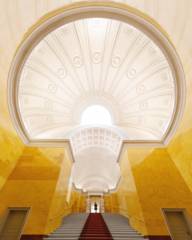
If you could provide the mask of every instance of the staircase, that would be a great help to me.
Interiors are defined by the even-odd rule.
[[[142,240],[144,239],[141,235],[128,225],[128,219],[120,215],[116,214],[110,214],[106,213],[104,214],[73,214],[68,216],[64,218],[62,225],[51,234],[47,237],[43,240]]]
[[[90,216],[88,217],[85,225],[79,239],[82,240],[112,240],[112,237],[104,220],[101,214],[97,213],[93,213],[88,215]]]
[[[123,215],[116,214],[112,214],[104,213],[106,214],[102,214],[106,224],[114,240],[143,240],[144,238],[128,224],[128,220],[127,218],[122,216]]]
[[[62,225],[51,234],[47,237],[44,238],[44,240],[78,240],[84,226],[88,216],[88,214],[72,214],[64,218]]]

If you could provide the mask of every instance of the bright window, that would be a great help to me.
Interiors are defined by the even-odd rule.
[[[108,110],[104,107],[100,105],[93,105],[88,107],[83,111],[81,119],[81,123],[82,125],[93,124],[99,124],[108,125],[112,125],[112,121],[111,116]]]

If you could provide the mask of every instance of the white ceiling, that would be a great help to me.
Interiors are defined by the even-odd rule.
[[[117,160],[118,159],[122,144],[122,137],[120,132],[112,127],[81,127],[75,130],[71,134],[70,140],[73,151],[75,162],[73,166],[72,177],[74,184],[77,189],[81,189],[86,192],[107,192],[116,188],[120,177],[120,169]]]
[[[65,25],[48,34],[32,51],[23,68],[19,86],[19,93],[18,97],[21,117],[28,134],[33,139],[37,139],[43,136],[48,139],[53,138],[66,138],[64,130],[62,136],[56,134],[63,126],[67,132],[80,124],[81,114],[86,107],[91,105],[98,104],[105,106],[110,112],[112,116],[114,124],[124,130],[129,138],[135,140],[161,140],[169,126],[174,112],[175,98],[175,86],[170,66],[162,52],[144,33],[125,23],[114,20],[100,18],[92,18],[88,19],[80,20]],[[51,129],[53,135],[48,135]]]
[[[145,34],[129,25],[115,20],[93,18],[93,19],[79,20],[65,25],[47,35],[32,51],[23,69],[19,87],[19,109],[23,123],[31,139],[69,139],[72,147],[75,160],[72,171],[73,181],[77,188],[90,192],[103,192],[114,189],[119,181],[120,171],[117,161],[121,147],[122,140],[161,140],[167,130],[172,119],[176,99],[175,88],[175,83],[168,63],[161,51]],[[43,1],[27,0],[16,0],[12,2],[2,0],[0,4],[2,12],[0,22],[3,26],[0,44],[2,51],[0,56],[1,72],[0,79],[6,79],[8,70],[14,53],[24,34],[42,15],[72,1],[65,0]],[[181,0],[160,1],[128,0],[122,1],[142,10],[156,19],[171,35],[185,60],[190,59],[187,50],[187,32],[184,27],[188,16],[191,2],[186,0],[184,5]],[[85,108],[93,104],[100,104],[107,108],[113,118],[114,127],[98,126],[80,126],[81,115]]]

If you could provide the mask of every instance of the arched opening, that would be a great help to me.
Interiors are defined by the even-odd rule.
[[[88,124],[96,125],[100,124],[105,125],[112,125],[112,120],[111,115],[107,109],[104,106],[100,105],[94,105],[87,107],[83,112],[81,116],[81,125],[90,125]]]

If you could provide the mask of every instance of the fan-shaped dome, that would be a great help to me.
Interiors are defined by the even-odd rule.
[[[73,4],[42,19],[41,23],[36,25],[19,47],[12,64],[9,77],[9,100],[11,113],[17,130],[25,142],[34,144],[52,144],[57,145],[65,143],[70,143],[75,161],[72,172],[72,180],[76,187],[86,192],[106,192],[116,187],[120,177],[120,170],[117,162],[123,143],[142,143],[163,144],[167,143],[174,132],[181,116],[185,97],[184,75],[178,55],[166,35],[159,26],[146,16],[124,5],[108,2],[92,2]],[[91,112],[92,116],[85,119],[87,110],[95,106],[100,106],[100,112]],[[105,117],[105,121],[101,120],[101,114]]]
[[[87,106],[97,104],[102,105],[109,109],[114,119],[114,125],[123,130],[128,138],[123,140],[165,142],[172,133],[180,114],[183,96],[183,74],[179,59],[174,49],[162,32],[147,20],[122,9],[109,6],[106,8],[90,2],[90,6],[75,8],[50,18],[33,31],[21,46],[15,57],[10,75],[11,89],[11,94],[16,100],[16,105],[12,112],[24,138],[29,142],[40,141],[67,140],[66,133],[80,124],[82,113]]]

